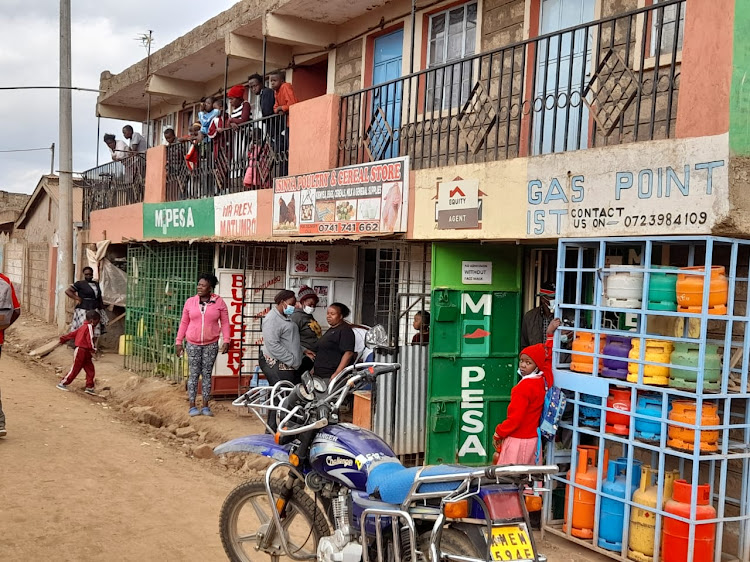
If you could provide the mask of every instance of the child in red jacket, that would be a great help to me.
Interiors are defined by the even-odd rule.
[[[95,370],[92,358],[96,350],[94,343],[94,327],[100,322],[100,314],[95,310],[89,310],[86,314],[86,319],[82,326],[76,330],[60,337],[60,343],[64,343],[73,339],[76,347],[74,354],[74,361],[70,370],[64,378],[57,384],[57,388],[61,390],[68,391],[68,387],[83,369],[86,374],[86,383],[85,392],[89,394],[95,394],[94,377],[95,379]]]
[[[497,426],[493,438],[497,453],[495,463],[499,465],[512,464],[534,465],[537,448],[538,430],[546,395],[545,380],[548,388],[554,384],[551,362],[553,334],[562,322],[558,319],[552,319],[547,330],[547,340],[545,344],[537,344],[524,348],[520,354],[518,373],[522,378],[511,390],[511,399],[508,407],[506,420]]]

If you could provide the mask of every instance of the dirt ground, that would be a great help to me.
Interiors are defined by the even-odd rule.
[[[0,442],[0,561],[44,560],[77,561],[140,560],[225,560],[218,532],[218,516],[223,499],[242,479],[263,469],[266,461],[245,456],[216,459],[209,450],[224,440],[261,431],[260,423],[225,402],[215,403],[215,418],[188,418],[184,390],[161,379],[144,379],[122,370],[122,358],[110,352],[96,362],[98,398],[83,395],[84,374],[71,385],[72,392],[60,392],[54,386],[70,364],[73,351],[61,347],[42,360],[31,359],[27,352],[57,336],[54,327],[24,318],[7,332],[0,365],[0,386],[9,435]],[[590,562],[608,560],[548,534],[542,548],[551,562]]]

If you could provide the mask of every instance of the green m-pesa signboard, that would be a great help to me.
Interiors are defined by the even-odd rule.
[[[521,280],[520,249],[515,245],[464,243],[433,243],[430,355],[427,407],[427,423],[426,462],[482,465],[491,462],[493,453],[492,438],[495,426],[505,419],[511,389],[516,381],[519,334],[521,319]]]
[[[190,238],[209,237],[214,235],[215,227],[214,199],[210,198],[162,203],[144,203],[143,208],[143,234],[145,239],[152,238],[156,239],[163,238],[173,239],[178,238]]]

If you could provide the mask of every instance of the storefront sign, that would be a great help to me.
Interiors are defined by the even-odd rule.
[[[438,201],[436,209],[437,215],[438,229],[464,229],[479,228],[479,182],[475,180],[465,180],[458,177],[450,182],[442,182],[438,184]]]
[[[273,218],[273,234],[282,236],[333,234],[371,234],[405,232],[407,223],[408,179],[408,158],[404,157],[309,174],[274,179]]]
[[[143,203],[143,232],[144,238],[194,238],[214,235],[215,228],[213,199],[198,199],[194,200],[163,203]]]
[[[585,154],[592,151],[584,151],[576,158],[569,158],[563,172],[556,166],[538,167],[539,159],[529,160],[526,193],[528,205],[526,215],[526,234],[531,237],[644,235],[666,233],[681,234],[709,232],[722,215],[728,193],[728,148],[726,136],[678,141],[660,141],[649,148],[645,142],[607,149],[608,158],[601,162],[598,154]]]
[[[257,230],[257,191],[248,191],[239,193],[221,196],[214,198],[215,222],[215,235],[219,237],[250,237],[255,235]]]
[[[492,262],[488,261],[483,261],[479,262],[475,261],[462,261],[462,283],[467,285],[472,284],[492,284]]]

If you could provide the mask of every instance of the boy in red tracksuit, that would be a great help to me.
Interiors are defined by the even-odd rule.
[[[498,452],[495,464],[502,465],[511,464],[534,465],[536,456],[538,435],[537,431],[540,422],[546,394],[545,380],[548,388],[554,385],[551,359],[554,332],[560,325],[560,319],[554,319],[549,324],[546,343],[529,346],[523,349],[520,354],[518,373],[522,379],[511,389],[511,399],[508,407],[506,420],[497,426],[493,438],[495,448]]]
[[[60,343],[64,343],[73,339],[76,347],[74,354],[74,361],[70,370],[61,381],[57,384],[57,388],[64,391],[69,391],[68,387],[83,369],[86,374],[86,383],[85,392],[89,394],[95,394],[94,377],[95,379],[95,368],[92,359],[93,355],[96,351],[94,343],[94,327],[100,322],[100,314],[95,310],[89,310],[86,314],[86,319],[82,326],[76,330],[60,337]]]

